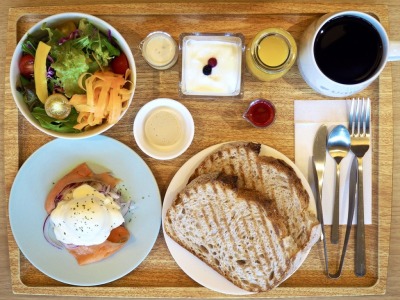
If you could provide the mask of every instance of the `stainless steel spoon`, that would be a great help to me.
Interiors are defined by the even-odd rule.
[[[350,149],[351,142],[350,135],[346,127],[342,125],[338,125],[332,129],[328,137],[327,144],[327,149],[329,153],[336,163],[335,198],[333,215],[332,226],[331,239],[331,243],[337,244],[339,239],[339,196],[340,174],[340,163],[345,156],[349,153]]]

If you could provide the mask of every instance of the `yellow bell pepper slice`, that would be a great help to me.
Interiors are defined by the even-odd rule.
[[[40,41],[38,45],[37,50],[35,55],[34,66],[34,77],[36,93],[40,101],[44,104],[48,97],[47,78],[47,72],[46,63],[47,57],[52,46],[50,46],[41,41]]]

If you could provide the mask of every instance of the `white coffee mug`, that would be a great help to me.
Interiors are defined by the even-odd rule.
[[[302,76],[309,86],[319,93],[323,95],[334,97],[345,97],[359,92],[364,89],[376,79],[380,74],[388,61],[400,60],[400,42],[389,41],[388,35],[383,27],[376,18],[366,13],[355,11],[344,11],[340,12],[327,14],[312,23],[303,34],[299,45],[298,64],[299,70]],[[321,69],[317,62],[315,51],[316,39],[327,33],[331,21],[338,23],[344,17],[354,17],[362,22],[367,21],[375,29],[379,36],[382,43],[380,54],[380,60],[368,76],[359,82],[344,82],[326,71]],[[367,50],[363,49],[363,45],[359,45],[360,49],[360,54]],[[330,55],[334,56],[336,52],[332,51]],[[342,72],[346,72],[346,66]],[[327,62],[329,62],[329,57],[327,57]]]

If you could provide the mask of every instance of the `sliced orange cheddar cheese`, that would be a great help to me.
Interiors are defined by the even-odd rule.
[[[101,124],[105,121],[109,124],[115,124],[119,119],[121,115],[127,108],[130,97],[133,92],[133,83],[128,78],[132,72],[128,69],[125,75],[118,74],[108,71],[98,71],[93,74],[87,73],[81,74],[78,83],[80,87],[87,92],[83,95],[77,94],[73,95],[69,102],[76,109],[79,114],[77,120],[78,124],[74,126],[75,129],[82,130],[87,127],[93,127]]]

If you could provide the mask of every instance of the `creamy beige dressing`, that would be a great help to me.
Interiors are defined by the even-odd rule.
[[[152,111],[149,115],[145,123],[144,129],[146,138],[148,142],[152,147],[165,149],[172,148],[179,146],[183,141],[184,134],[183,121],[181,117],[178,113],[171,109],[167,107],[161,107]]]
[[[157,33],[150,36],[145,42],[143,46],[143,55],[148,62],[153,65],[159,67],[164,66],[170,63],[174,59],[176,52],[176,44],[172,38],[162,33]]]

